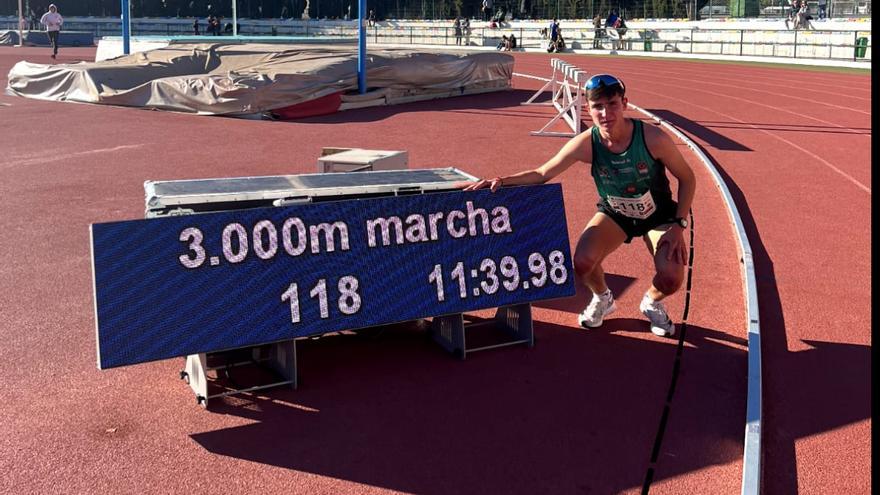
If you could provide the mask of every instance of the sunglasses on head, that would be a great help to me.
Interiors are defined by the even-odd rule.
[[[593,90],[598,88],[601,86],[607,86],[620,85],[625,91],[625,86],[622,81],[615,77],[609,74],[598,74],[591,77],[587,82],[585,86],[586,90]]]

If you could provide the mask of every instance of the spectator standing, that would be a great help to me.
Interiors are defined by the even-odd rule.
[[[601,48],[601,39],[603,36],[604,32],[602,29],[602,21],[600,16],[597,12],[592,22],[594,29],[593,49],[597,49]]]
[[[800,4],[799,0],[790,0],[789,8],[789,12],[787,17],[785,23],[787,29],[791,29],[790,23],[795,23],[797,14],[799,10]]]
[[[619,47],[619,36],[617,32],[617,27],[618,27],[620,18],[619,17],[616,10],[611,10],[609,15],[605,22],[605,26],[607,34],[612,40],[612,50],[616,51]]]
[[[469,46],[470,40],[471,30],[470,25],[470,21],[468,17],[464,17],[461,22],[461,28],[465,38],[465,43],[464,41],[465,46]]]
[[[551,44],[556,42],[559,35],[559,25],[558,21],[555,17],[548,27],[549,39]]]
[[[371,27],[375,26],[376,22],[376,16],[374,8],[369,10],[368,19],[368,26]]]
[[[197,16],[193,21],[192,27],[193,29],[193,34],[196,36],[200,36],[199,23]]]
[[[806,0],[802,0],[800,4],[799,10],[796,16],[795,25],[795,30],[800,29],[814,29],[811,23],[811,21],[813,18],[810,13],[809,6]]]
[[[818,0],[818,19],[823,21],[826,17],[827,13],[827,0]]]
[[[492,18],[492,13],[494,5],[493,0],[482,0],[482,5],[481,9],[483,13],[483,21],[490,21]]]
[[[605,22],[605,26],[606,30],[610,32],[612,29],[616,29],[619,18],[618,14],[617,14],[616,10],[611,10]]]
[[[619,37],[618,44],[620,49],[626,50],[626,44],[624,40],[625,35],[628,29],[623,18],[624,17],[619,17],[616,29]]]
[[[460,16],[457,16],[454,21],[453,24],[456,45],[462,45],[462,29],[461,25],[462,21]]]
[[[44,13],[40,20],[41,24],[46,26],[46,30],[48,37],[53,49],[52,58],[55,59],[58,52],[58,37],[63,21],[62,16],[57,12],[57,8],[55,4],[50,4],[46,13]]]
[[[39,23],[40,19],[37,15],[36,12],[32,9],[30,9],[30,23],[29,30],[35,30],[39,29],[40,21]]]

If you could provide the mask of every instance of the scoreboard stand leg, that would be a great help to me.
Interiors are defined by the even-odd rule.
[[[434,340],[449,352],[464,360],[467,353],[519,344],[525,344],[530,348],[534,346],[534,338],[530,303],[499,307],[493,319],[474,323],[465,324],[462,313],[436,317],[431,322],[430,331]],[[501,342],[484,345],[467,347],[466,330],[488,325],[492,325],[504,332],[508,338]]]
[[[186,357],[185,369],[180,373],[180,377],[186,381],[195,394],[197,403],[208,409],[210,399],[250,392],[277,386],[289,385],[296,390],[298,383],[298,378],[296,364],[296,340],[288,340],[266,345],[255,346],[212,353],[203,353],[190,355]],[[242,388],[223,386],[223,392],[210,394],[208,390],[210,380],[208,376],[209,371],[227,372],[234,367],[254,364],[263,365],[271,370],[275,376],[268,382]],[[228,358],[232,353],[244,349],[250,350],[250,359],[232,363]],[[224,360],[224,364],[219,366],[210,366],[209,362]]]

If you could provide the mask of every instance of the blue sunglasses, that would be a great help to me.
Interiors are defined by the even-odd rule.
[[[591,77],[587,82],[585,86],[585,90],[593,90],[603,86],[610,87],[608,86],[619,85],[625,90],[625,86],[622,81],[614,76],[607,74],[598,74]]]

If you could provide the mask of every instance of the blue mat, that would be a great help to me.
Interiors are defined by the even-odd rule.
[[[94,35],[92,32],[74,31],[64,31],[62,30],[59,35],[58,42],[59,46],[94,46]],[[26,31],[24,34],[24,44],[28,45],[45,46],[51,46],[46,31]]]

